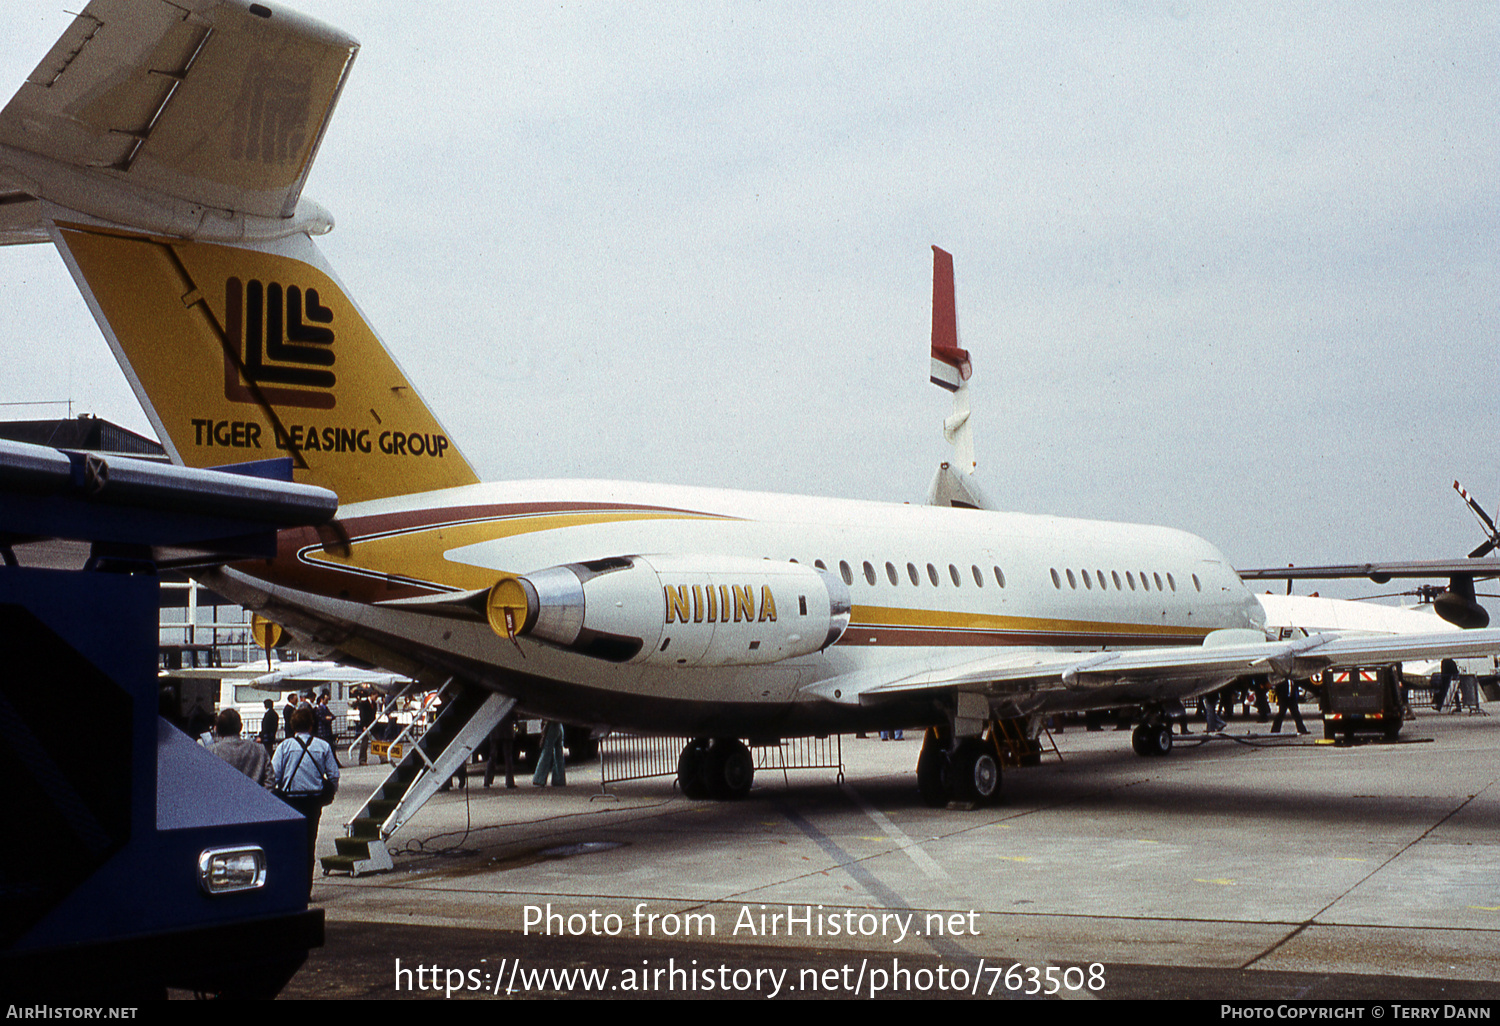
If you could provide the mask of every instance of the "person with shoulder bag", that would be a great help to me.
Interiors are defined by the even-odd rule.
[[[318,724],[311,706],[303,705],[294,712],[288,725],[290,736],[278,746],[271,761],[275,794],[306,818],[308,833],[308,893],[310,898],[315,866],[315,849],[322,808],[331,803],[337,792],[340,773],[338,764],[328,743],[314,736]]]

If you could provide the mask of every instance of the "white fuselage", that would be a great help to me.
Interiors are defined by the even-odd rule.
[[[234,575],[255,594],[241,596],[282,616],[300,608],[328,633],[340,631],[436,671],[462,673],[518,697],[529,711],[599,726],[665,732],[812,732],[866,723],[876,712],[834,706],[800,692],[829,677],[882,665],[917,666],[1001,646],[1076,651],[1129,646],[1196,645],[1213,629],[1261,627],[1264,613],[1216,548],[1191,534],[1163,528],[1009,513],[599,481],[525,481],[474,486],[361,503],[339,511],[350,545],[343,552],[309,532],[285,542],[283,556],[268,568],[244,565]],[[502,576],[610,557],[654,554],[689,557],[710,568],[716,560],[792,561],[825,569],[848,585],[852,607],[848,629],[829,649],[764,665],[700,667],[608,662],[523,639],[514,643],[478,620],[400,601],[487,588]],[[887,706],[881,716],[935,718],[916,709]],[[662,617],[660,591],[645,616]]]

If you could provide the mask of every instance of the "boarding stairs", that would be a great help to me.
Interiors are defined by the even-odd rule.
[[[439,692],[445,703],[437,719],[417,741],[406,746],[404,757],[346,826],[346,835],[336,839],[336,854],[320,859],[325,874],[341,871],[352,876],[394,868],[386,842],[461,768],[515,704],[514,699],[451,680]]]

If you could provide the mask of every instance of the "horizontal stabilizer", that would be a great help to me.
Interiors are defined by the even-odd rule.
[[[68,28],[0,114],[0,161],[21,202],[28,196],[48,200],[69,209],[149,231],[192,236],[259,234],[245,221],[293,219],[306,178],[358,45],[350,36],[294,12],[236,0],[93,0]]]

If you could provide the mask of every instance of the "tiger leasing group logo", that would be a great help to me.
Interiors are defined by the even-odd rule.
[[[225,303],[226,339],[224,395],[231,402],[315,409],[332,409],[336,406],[333,344],[335,340],[332,309],[321,305],[317,289],[229,277],[226,283]]]

